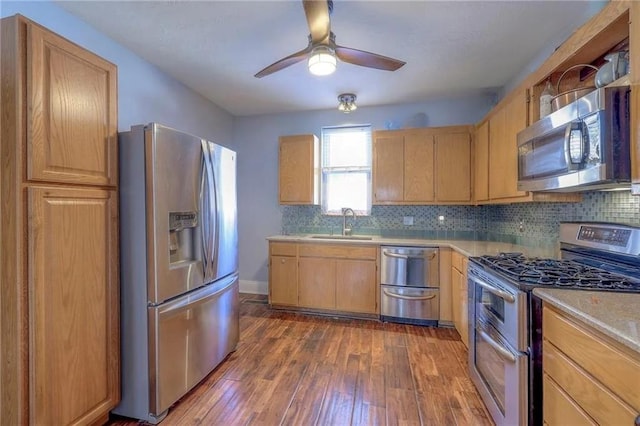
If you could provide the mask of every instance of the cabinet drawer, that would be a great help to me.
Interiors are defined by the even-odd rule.
[[[269,246],[270,250],[270,254],[273,256],[296,256],[297,250],[297,243],[271,242]]]
[[[599,424],[633,424],[636,414],[633,410],[603,385],[595,380],[586,372],[563,354],[552,344],[548,341],[544,341],[543,352],[543,366],[545,374],[549,376],[592,418]]]
[[[640,410],[640,392],[636,389],[640,380],[640,357],[632,354],[619,346],[605,336],[599,334],[562,316],[546,305],[543,311],[543,336],[570,359],[636,410]]]
[[[543,380],[544,403],[543,410],[544,424],[549,426],[562,425],[597,425],[594,421],[548,376],[545,374]]]
[[[376,260],[378,248],[371,246],[347,245],[307,244],[301,244],[299,247],[299,253],[300,257],[320,257],[343,258]]]

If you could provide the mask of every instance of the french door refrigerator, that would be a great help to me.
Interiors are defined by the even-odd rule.
[[[239,338],[239,317],[236,189],[236,153],[206,140],[155,123],[134,126],[119,135],[120,192],[122,401],[112,412],[156,424],[165,417],[170,406],[205,377],[235,348]]]

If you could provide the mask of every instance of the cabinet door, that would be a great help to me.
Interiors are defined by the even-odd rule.
[[[460,301],[460,297],[462,276],[459,270],[453,267],[452,266],[451,271],[452,297],[452,313],[454,325],[459,334],[462,336],[462,330],[461,313],[462,307]]]
[[[489,198],[489,121],[485,121],[476,129],[475,146],[474,181],[474,193],[476,201],[487,201]]]
[[[514,97],[490,118],[489,133],[490,137],[489,142],[489,195],[491,199],[512,198],[527,196],[526,192],[517,190],[518,171],[517,150],[517,133],[526,127],[527,121],[526,95],[524,91],[518,95]]]
[[[319,163],[318,138],[313,135],[280,136],[279,145],[279,204],[319,204]]]
[[[299,277],[298,288],[299,298],[298,300],[299,306],[323,309],[335,309],[336,303],[336,261],[333,259],[319,258],[299,258]]]
[[[434,202],[434,148],[433,135],[420,130],[411,130],[406,133],[404,140],[404,201],[411,202]]]
[[[436,155],[436,201],[453,202],[471,200],[471,146],[470,135],[467,133],[453,133],[451,134],[436,135],[435,139]]]
[[[468,348],[468,338],[469,334],[468,325],[468,291],[467,272],[468,260],[465,256],[462,261],[462,268],[460,276],[460,288],[459,293],[460,303],[460,329],[459,331],[463,342]]]
[[[376,135],[373,144],[373,203],[390,202],[402,202],[404,195],[404,132],[389,132],[382,135]]]
[[[66,40],[30,22],[27,26],[27,64],[32,65],[27,75],[27,111],[28,115],[27,150],[27,179],[35,181],[61,182],[113,186],[117,185],[117,71],[116,66]]]
[[[341,311],[371,313],[376,313],[377,303],[377,296],[376,265],[375,261],[363,260],[341,260],[336,260],[336,309]]]
[[[31,370],[29,376],[31,421],[35,424],[88,424],[101,419],[119,401],[119,308],[117,230],[117,196],[116,191],[33,187],[28,189],[28,240],[29,264],[28,271],[30,364]]]
[[[270,267],[270,288],[269,295],[271,304],[298,305],[297,259],[289,256],[271,256]]]

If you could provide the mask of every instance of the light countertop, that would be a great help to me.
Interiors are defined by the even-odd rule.
[[[310,235],[275,235],[267,238],[267,240],[272,241],[308,243],[341,244],[384,245],[409,246],[428,246],[449,247],[468,257],[472,256],[493,255],[503,252],[521,252],[530,257],[551,258],[558,259],[558,250],[555,248],[543,247],[532,247],[514,244],[498,242],[466,240],[440,240],[424,239],[402,238],[391,238],[375,236],[371,236],[371,240],[343,239],[324,239],[314,238]]]
[[[533,294],[569,315],[581,320],[592,327],[629,348],[640,353],[640,294],[609,292],[535,288]]]

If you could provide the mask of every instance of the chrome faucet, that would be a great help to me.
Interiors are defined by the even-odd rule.
[[[355,226],[356,220],[356,214],[353,209],[349,208],[342,208],[343,222],[342,234],[343,236],[347,236],[352,235],[353,229],[354,224]],[[350,213],[353,217],[353,221],[350,226],[351,227],[347,227],[347,214]]]

